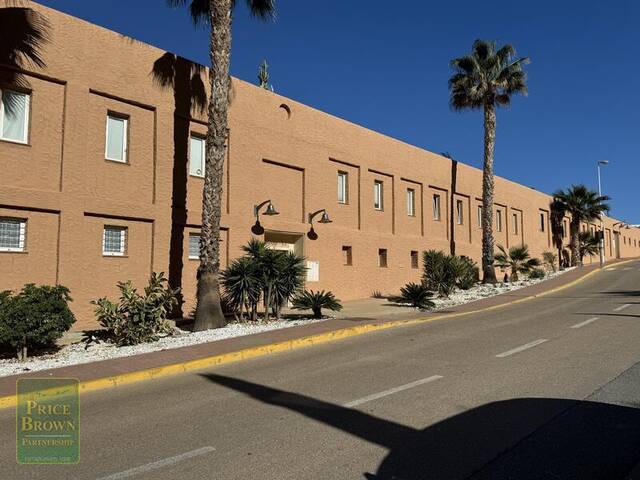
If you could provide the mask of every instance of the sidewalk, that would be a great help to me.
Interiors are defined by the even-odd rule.
[[[352,312],[342,312],[346,317],[222,340],[214,342],[114,359],[16,375],[0,378],[0,408],[13,405],[13,400],[2,397],[14,396],[17,378],[41,377],[78,378],[83,391],[95,390],[193,370],[325,342],[397,326],[462,315],[494,308],[555,291],[570,285],[598,271],[596,264],[575,269],[549,280],[511,292],[498,295],[437,312],[423,312],[400,309],[401,313],[390,312],[384,315],[368,316],[374,306],[379,311],[384,300],[368,299],[356,302]],[[611,262],[606,266],[612,266],[618,262]]]

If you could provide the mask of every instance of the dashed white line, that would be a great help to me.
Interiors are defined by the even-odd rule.
[[[96,480],[118,480],[128,478],[136,475],[145,473],[189,459],[194,457],[203,455],[215,451],[215,447],[207,446],[202,448],[194,450],[178,455],[160,460],[156,462],[150,463],[124,471],[113,474],[105,477],[101,477]]]
[[[631,304],[623,304],[613,310],[614,312],[618,312],[623,310],[631,306]]]
[[[547,339],[539,339],[526,344],[496,355],[499,358],[503,358],[523,351],[534,347],[548,341]]]
[[[622,270],[627,271],[634,269],[633,268],[633,267],[627,267]]]
[[[444,378],[438,374],[433,376],[429,377],[396,387],[377,393],[360,398],[344,404],[343,407],[350,408],[375,400],[409,389],[425,384]]]
[[[600,318],[598,317],[594,317],[592,318],[577,324],[571,326],[570,328],[576,329],[579,328],[583,327],[589,324],[598,320]]]

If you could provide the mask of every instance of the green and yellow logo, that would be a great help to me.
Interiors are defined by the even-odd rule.
[[[21,464],[79,464],[79,381],[74,379],[32,378],[17,380],[16,440],[17,444],[17,462]]]

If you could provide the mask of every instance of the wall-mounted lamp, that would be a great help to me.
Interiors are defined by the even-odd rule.
[[[259,236],[264,234],[264,229],[261,225],[259,221],[259,217],[260,211],[264,206],[268,206],[263,214],[269,216],[278,215],[279,213],[272,204],[271,200],[267,200],[253,207],[253,214],[256,220],[255,224],[251,228],[252,233]]]
[[[325,209],[321,209],[317,211],[309,214],[308,219],[310,225],[310,229],[308,233],[307,232],[307,237],[311,240],[317,240],[318,236],[313,227],[313,221],[315,217],[321,214],[322,215],[318,223],[324,224],[333,223]]]

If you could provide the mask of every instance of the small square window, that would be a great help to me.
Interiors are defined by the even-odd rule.
[[[387,266],[387,259],[388,261],[387,254],[387,249],[379,249],[378,252],[378,266],[384,268],[388,267]]]
[[[462,225],[464,222],[464,204],[462,200],[456,200],[456,220],[458,225]]]
[[[127,148],[128,126],[128,118],[120,117],[113,114],[107,114],[106,135],[106,142],[105,159],[123,163],[127,163]]]
[[[26,219],[8,218],[0,218],[0,251],[7,252],[21,252],[25,251],[26,235]]]
[[[415,216],[415,190],[408,187],[407,192],[407,215],[410,216]]]
[[[383,182],[375,179],[374,184],[374,209],[383,211]]]
[[[189,234],[188,255],[189,260],[199,260],[200,256],[200,234],[194,233]]]
[[[441,196],[437,194],[433,194],[433,219],[437,221],[441,220]]]
[[[410,256],[411,264],[411,268],[416,269],[420,268],[419,267],[419,255],[418,251],[411,251]]]
[[[342,261],[344,266],[351,266],[352,264],[352,247],[350,246],[342,246]]]
[[[126,251],[127,235],[127,228],[118,226],[105,226],[103,233],[103,255],[108,256],[124,256]]]
[[[337,195],[338,203],[344,204],[348,204],[348,173],[343,171],[338,171],[337,176]]]
[[[15,142],[26,144],[28,139],[29,113],[30,95],[23,93],[7,90],[0,90],[0,139]]]
[[[205,167],[205,139],[195,136],[190,136],[189,151],[189,173],[191,176],[204,177]]]

